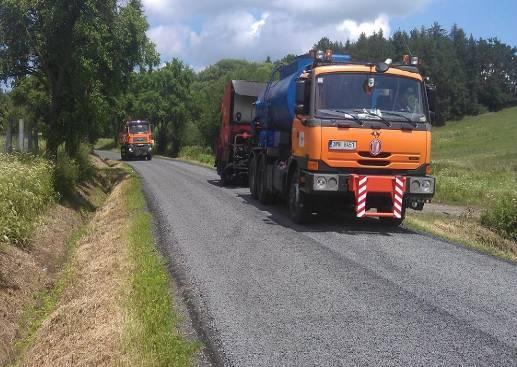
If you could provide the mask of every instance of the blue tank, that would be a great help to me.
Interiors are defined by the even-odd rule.
[[[256,103],[256,121],[261,124],[261,129],[277,131],[290,131],[293,120],[295,116],[296,99],[296,81],[303,71],[313,65],[314,59],[307,55],[299,57],[292,63],[279,69],[280,77],[278,81],[270,81],[263,93],[259,97]]]
[[[312,67],[314,63],[314,58],[309,55],[303,55],[296,58],[294,62],[279,69],[275,70],[274,75],[279,71],[279,81],[274,80],[270,81],[264,91],[258,98],[256,105],[256,117],[255,121],[259,123],[262,130],[269,131],[290,132],[295,115],[296,101],[296,82],[303,71]],[[349,63],[351,59],[349,55],[332,55],[332,63]]]

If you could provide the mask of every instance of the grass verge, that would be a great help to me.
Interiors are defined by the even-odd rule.
[[[127,217],[131,219],[128,235],[130,257],[133,263],[134,269],[131,276],[131,292],[128,305],[130,316],[125,330],[127,348],[135,364],[143,366],[190,366],[194,354],[199,349],[199,345],[186,341],[177,330],[179,319],[173,310],[170,292],[170,281],[166,270],[165,261],[158,252],[152,231],[152,218],[145,210],[145,200],[141,190],[140,182],[134,173],[130,173],[128,189],[125,194],[127,213]]]
[[[215,157],[212,152],[210,148],[206,147],[196,146],[187,146],[182,148],[178,156],[179,159],[198,162],[211,167],[214,167]]]
[[[64,268],[62,272],[54,286],[39,293],[33,296],[38,302],[34,306],[25,311],[21,318],[21,330],[20,334],[24,336],[14,344],[17,358],[13,366],[19,366],[23,361],[24,354],[30,347],[33,344],[36,333],[46,319],[56,308],[65,290],[72,282],[75,274],[72,260],[76,249],[81,239],[86,233],[86,225],[73,232],[67,243],[66,258]]]
[[[417,231],[424,232],[448,241],[461,244],[468,248],[474,249],[506,260],[517,261],[517,243],[504,238],[484,227],[476,219],[463,216],[451,216],[439,214],[417,213],[412,213],[407,215],[404,223],[409,228]]]
[[[94,149],[101,150],[116,151],[120,150],[118,145],[114,140],[113,138],[99,138],[96,143],[94,147]]]

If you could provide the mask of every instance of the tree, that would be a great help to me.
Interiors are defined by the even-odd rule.
[[[148,26],[142,11],[140,0],[129,0],[125,6],[114,0],[50,0],[46,1],[30,0],[0,0],[0,77],[5,81],[16,81],[31,75],[43,86],[48,96],[48,106],[42,117],[46,127],[44,131],[47,142],[47,154],[54,157],[60,144],[65,143],[66,150],[71,156],[76,153],[81,140],[94,140],[99,125],[109,120],[109,109],[118,93],[122,91],[130,75],[138,65],[142,68],[157,64],[157,56],[152,45],[145,35]]]

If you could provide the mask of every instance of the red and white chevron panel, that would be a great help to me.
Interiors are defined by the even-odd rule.
[[[403,199],[405,188],[406,179],[407,178],[399,176],[395,177],[395,185],[393,195],[393,214],[395,218],[402,218],[403,204]]]
[[[358,189],[356,197],[356,213],[358,218],[363,218],[366,214],[366,205],[367,189],[367,185],[368,177],[359,177],[358,182]]]

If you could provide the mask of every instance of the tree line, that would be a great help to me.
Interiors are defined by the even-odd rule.
[[[43,2],[35,0],[0,0],[0,78],[12,87],[7,93],[0,93],[0,123],[13,116],[22,114],[32,121],[42,133],[47,143],[47,155],[53,156],[61,144],[72,157],[81,142],[93,142],[100,137],[115,137],[125,119],[146,119],[153,122],[156,147],[159,153],[175,156],[184,145],[212,146],[219,126],[220,105],[225,84],[232,79],[268,81],[275,67],[290,62],[296,56],[290,55],[273,62],[269,57],[263,62],[251,62],[240,60],[222,60],[197,73],[178,58],[161,65],[155,47],[146,35],[148,26],[140,0],[50,0]],[[318,49],[331,49],[336,53],[349,53],[355,60],[374,61],[399,58],[408,53],[421,57],[421,71],[437,88],[438,123],[499,109],[517,103],[517,49],[494,39],[474,39],[456,25],[448,32],[436,23],[428,28],[423,27],[409,32],[398,31],[388,38],[380,31],[370,36],[362,35],[354,42],[323,38],[313,46]]]

